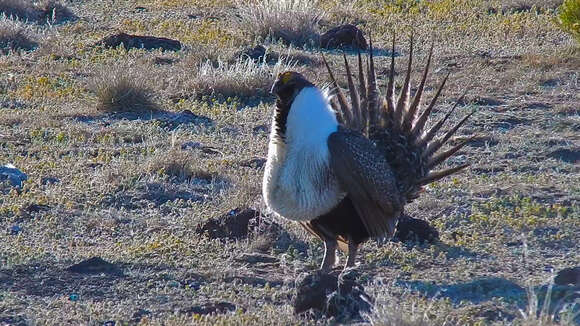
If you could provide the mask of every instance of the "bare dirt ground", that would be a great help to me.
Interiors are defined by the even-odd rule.
[[[580,266],[580,52],[579,45],[555,24],[558,1],[356,1],[332,0],[301,2],[275,18],[275,2],[263,2],[272,16],[247,18],[260,10],[249,1],[161,0],[112,1],[65,1],[70,12],[63,18],[55,14],[19,22],[3,17],[2,33],[28,38],[21,48],[0,53],[0,164],[12,164],[29,177],[19,187],[3,179],[0,188],[0,325],[35,325],[332,324],[338,321],[382,325],[533,325],[570,324],[574,308],[564,304],[578,300],[579,285],[556,285],[542,317],[556,316],[556,321],[538,320],[533,299],[543,302],[551,278],[561,269]],[[324,246],[293,223],[269,215],[245,237],[246,225],[204,227],[209,219],[235,215],[249,207],[265,211],[261,198],[261,180],[273,102],[267,91],[277,71],[293,68],[320,85],[329,84],[319,56],[322,51],[344,78],[341,50],[323,50],[310,44],[315,34],[344,23],[352,23],[373,36],[383,84],[387,69],[391,32],[397,32],[397,74],[405,72],[410,30],[416,37],[415,81],[419,78],[431,40],[436,44],[433,67],[426,96],[429,100],[447,71],[452,73],[436,115],[444,113],[468,86],[471,90],[452,119],[456,121],[469,111],[478,110],[458,137],[478,136],[448,164],[472,162],[468,171],[434,184],[406,210],[409,215],[427,220],[439,230],[441,240],[430,245],[411,242],[366,243],[361,249],[358,281],[375,301],[374,308],[352,320],[329,317],[317,311],[295,315],[292,304],[296,279],[303,273],[317,269]],[[106,48],[96,43],[116,32],[171,38],[182,42],[180,51]],[[131,112],[110,112],[107,91],[124,83],[136,89]],[[298,45],[262,39],[271,26],[287,25],[307,34],[285,34]],[[269,59],[256,63],[239,53],[260,43],[266,48]],[[92,269],[74,264],[99,256]],[[13,6],[19,2],[0,1],[0,9]]]

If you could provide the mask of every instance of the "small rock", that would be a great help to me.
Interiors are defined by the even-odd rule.
[[[180,287],[182,285],[178,282],[173,280],[171,281],[169,281],[168,284],[169,287],[176,288]]]
[[[10,230],[9,229],[11,235],[18,235],[22,230],[21,226],[15,225],[11,227]]]
[[[265,47],[261,45],[257,45],[257,46],[253,48],[249,48],[242,51],[239,56],[242,58],[249,58],[255,61],[264,61],[266,54],[266,49]]]
[[[22,186],[22,182],[26,181],[28,178],[26,174],[17,169],[14,165],[10,164],[5,165],[0,167],[0,182],[6,180],[14,187],[20,188]]]
[[[295,281],[296,294],[292,301],[295,313],[301,313],[311,309],[315,309],[320,311],[324,310],[326,303],[326,294],[336,291],[338,287],[338,279],[335,272],[329,274],[319,271],[313,271],[315,272],[301,274]]]
[[[171,58],[159,57],[155,57],[154,60],[154,64],[159,65],[166,65],[175,63],[176,60]]]
[[[368,48],[367,42],[363,35],[362,31],[355,26],[350,24],[346,24],[334,28],[328,31],[320,36],[320,46],[323,48],[330,49],[346,47],[356,48],[364,50]]]
[[[160,49],[168,51],[176,51],[181,50],[181,44],[179,41],[166,38],[149,36],[144,36],[132,35],[123,33],[111,35],[106,37],[96,44],[101,45],[107,48],[115,48],[122,44],[127,51],[132,48],[152,50],[153,49]]]
[[[268,133],[269,131],[269,126],[264,124],[256,126],[252,129],[254,133],[255,134],[264,133]]]
[[[67,268],[67,271],[75,273],[88,274],[97,274],[104,273],[114,275],[122,275],[123,271],[119,267],[114,264],[108,262],[99,257],[93,257],[73,265]]]
[[[548,154],[548,157],[559,159],[565,162],[573,164],[577,164],[580,163],[580,148],[571,149],[569,148],[560,148]]]
[[[241,257],[236,258],[236,260],[249,263],[251,264],[260,263],[275,263],[279,262],[279,259],[273,256],[257,253],[245,253],[240,256]]]
[[[61,179],[54,177],[42,177],[41,180],[41,184],[44,185],[55,184],[61,181],[59,180]]]
[[[181,149],[183,150],[198,149],[203,147],[203,145],[202,144],[198,142],[197,142],[190,141],[186,142],[181,145]]]
[[[203,116],[197,115],[189,110],[185,110],[178,113],[172,115],[167,119],[167,123],[171,126],[177,126],[183,124],[189,124],[191,123],[196,124],[200,124],[206,126],[210,126],[214,123],[210,118]]]
[[[335,271],[328,274],[320,271],[300,275],[296,282],[296,295],[293,300],[293,304],[295,313],[300,313],[312,309],[317,310],[323,313],[328,317],[332,317],[341,323],[347,323],[352,320],[361,318],[361,313],[370,311],[374,300],[364,291],[364,287],[357,282],[359,275],[356,269],[347,269],[339,274]]]
[[[24,214],[37,213],[43,211],[48,211],[50,208],[50,206],[42,204],[31,204],[24,207],[23,206],[22,213]]]
[[[397,226],[396,231],[394,238],[398,240],[403,242],[408,241],[417,241],[421,243],[426,242],[432,243],[439,240],[439,235],[438,231],[425,220],[417,219],[411,217],[407,215],[402,215],[399,219]]]
[[[151,315],[151,312],[145,309],[140,309],[133,313],[133,314],[130,321],[136,323],[134,324],[138,324],[143,318],[143,317],[147,317]]]
[[[576,285],[580,285],[580,266],[576,266],[578,267],[573,267],[564,269],[558,272],[554,280],[554,283],[558,285],[570,285],[568,284]]]
[[[265,164],[266,163],[266,159],[264,158],[253,158],[251,159],[242,161],[240,164],[241,166],[246,167],[257,169],[258,169],[262,168]]]
[[[239,209],[233,210],[223,215],[216,218],[212,218],[202,225],[198,225],[195,233],[202,234],[206,233],[211,239],[223,238],[239,239],[248,237],[248,226],[251,220],[261,215],[261,213],[253,209],[248,208],[243,210]]]
[[[190,315],[198,314],[199,315],[222,314],[236,310],[238,308],[234,304],[227,302],[208,302],[203,304],[188,308],[181,311],[183,313]]]

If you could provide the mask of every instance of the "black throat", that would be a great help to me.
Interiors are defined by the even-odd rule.
[[[307,87],[313,87],[313,84],[304,80],[304,81],[291,87],[287,87],[282,89],[277,93],[276,108],[274,113],[274,117],[276,124],[275,129],[278,136],[281,140],[285,141],[286,132],[287,128],[287,120],[289,112],[294,100],[301,90]]]

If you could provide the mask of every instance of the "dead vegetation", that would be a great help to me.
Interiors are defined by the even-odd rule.
[[[275,40],[281,40],[288,44],[293,44],[299,46],[317,44],[319,29],[318,23],[323,18],[324,13],[317,5],[317,1],[299,0],[267,0],[263,1],[237,1],[238,8],[239,28],[251,37],[260,40],[264,40],[268,38]]]
[[[46,23],[56,24],[61,23],[75,19],[76,17],[71,10],[58,0],[44,0],[36,2],[29,0],[0,0],[0,12],[8,17],[26,22],[34,22],[40,24],[48,24]]]
[[[39,45],[32,39],[30,29],[20,23],[4,17],[0,17],[0,52],[3,54],[7,54],[12,51],[17,51],[23,50],[28,51],[33,50]]]
[[[152,98],[151,91],[147,87],[143,78],[138,76],[133,67],[121,66],[112,68],[104,68],[91,82],[90,87],[97,97],[97,110],[105,112],[149,112],[155,109],[156,106]]]
[[[270,88],[272,78],[282,71],[288,70],[293,67],[292,63],[288,63],[283,60],[279,60],[275,64],[271,65],[264,61],[257,62],[250,58],[241,58],[231,63],[218,60],[215,64],[210,61],[201,63],[192,79],[186,82],[185,88],[191,90],[195,98],[200,98],[204,96],[217,97],[222,99],[235,98],[240,98],[244,99],[252,97],[262,98],[267,96]]]

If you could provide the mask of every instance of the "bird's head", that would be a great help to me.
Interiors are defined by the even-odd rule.
[[[271,93],[277,96],[280,101],[287,103],[291,102],[294,98],[303,88],[308,87],[313,87],[314,85],[309,81],[301,74],[297,72],[293,71],[286,71],[278,75],[271,89]]]

